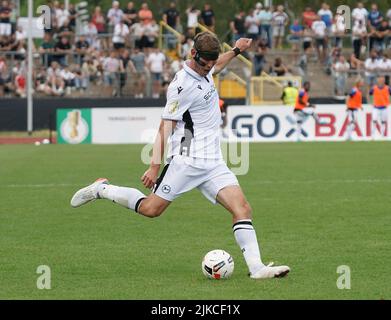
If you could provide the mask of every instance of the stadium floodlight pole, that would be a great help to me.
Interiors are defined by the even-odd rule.
[[[32,85],[32,72],[33,68],[32,67],[33,63],[32,54],[32,31],[33,25],[32,21],[33,17],[33,0],[28,0],[28,60],[27,83],[27,130],[29,135],[31,135],[33,130],[33,108]]]

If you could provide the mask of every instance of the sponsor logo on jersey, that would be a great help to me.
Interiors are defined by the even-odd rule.
[[[182,88],[181,86],[177,88],[178,92],[178,96],[183,90],[183,86]]]
[[[210,99],[212,95],[216,90],[215,86],[213,85],[207,93],[207,94],[204,95],[204,98],[206,101]]]

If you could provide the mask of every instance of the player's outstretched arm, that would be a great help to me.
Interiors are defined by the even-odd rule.
[[[237,55],[234,50],[230,51],[220,55],[215,66],[215,69],[214,74],[216,74],[223,70],[230,61]],[[242,52],[246,51],[251,46],[252,40],[253,39],[247,38],[241,38],[237,40],[235,44],[235,48],[237,48]]]
[[[165,150],[165,146],[168,138],[172,133],[176,127],[177,121],[169,120],[161,120],[158,133],[155,140],[152,152],[152,157],[151,161],[150,166],[146,172],[145,172],[141,178],[143,185],[147,188],[151,189],[156,182],[159,173],[160,167]]]

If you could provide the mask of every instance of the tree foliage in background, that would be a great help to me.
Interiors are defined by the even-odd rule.
[[[205,3],[211,4],[216,16],[216,28],[218,35],[222,38],[226,38],[229,32],[229,23],[233,18],[235,14],[242,10],[248,11],[251,7],[252,9],[258,1],[254,0],[249,1],[227,0],[176,0],[177,7],[181,14],[181,23],[185,29],[187,20],[185,10],[191,5],[196,7],[201,10]],[[291,18],[300,16],[306,6],[311,6],[316,12],[320,7],[323,2],[330,4],[332,12],[336,12],[337,7],[342,4],[350,6],[352,10],[357,4],[358,0],[313,0],[309,1],[297,0],[274,0],[273,5],[283,4]],[[163,13],[169,6],[170,0],[150,0],[146,1],[134,0],[135,8],[140,8],[142,2],[146,2],[154,14],[155,20],[160,21]],[[385,14],[391,7],[391,2],[388,0],[378,0],[374,1],[362,0],[365,6],[369,11],[371,3],[377,3],[381,11]],[[112,0],[88,0],[91,15],[94,7],[98,5],[102,7],[103,12],[107,13],[111,6]],[[21,0],[21,16],[27,16],[27,0]],[[51,2],[47,0],[34,0],[34,6],[37,6]],[[120,0],[121,8],[125,8],[128,2],[127,0]],[[81,1],[70,0],[70,3],[77,3]]]

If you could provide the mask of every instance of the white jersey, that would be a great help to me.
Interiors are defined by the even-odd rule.
[[[213,67],[207,76],[203,77],[190,68],[185,61],[183,69],[176,73],[175,77],[170,84],[167,91],[167,102],[162,115],[162,119],[178,121],[175,129],[168,142],[168,150],[167,157],[169,162],[171,157],[177,155],[182,155],[195,158],[208,159],[222,159],[220,143],[220,130],[221,114],[219,106],[219,97],[212,76],[214,69]]]

